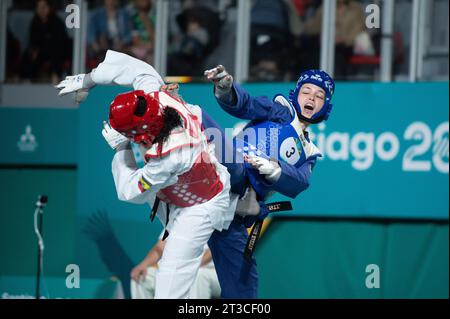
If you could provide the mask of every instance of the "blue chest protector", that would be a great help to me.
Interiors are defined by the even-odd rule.
[[[242,132],[235,137],[233,141],[236,152],[241,154],[254,155],[269,159],[273,159],[277,161],[283,161],[297,168],[301,166],[306,160],[312,156],[321,156],[320,152],[315,145],[308,140],[303,134],[298,117],[294,115],[290,122],[282,123],[270,121],[249,122]],[[249,164],[245,163],[246,170],[250,183],[258,195],[260,200],[265,200],[273,190],[270,183],[255,169]],[[293,108],[282,95],[274,97],[275,101],[292,109],[291,114],[296,114]]]

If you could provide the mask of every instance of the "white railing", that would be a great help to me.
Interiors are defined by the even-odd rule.
[[[168,0],[156,0],[156,9],[157,15],[156,15],[155,38],[154,61],[154,67],[160,74],[164,78],[167,74],[167,52],[168,30],[169,9],[169,5]]]
[[[320,68],[328,73],[332,76],[334,75],[334,68],[335,46],[335,34],[336,12],[336,0],[323,0],[323,5],[322,28],[321,37]]]
[[[74,31],[73,43],[72,60],[72,74],[76,74],[85,73],[86,57],[87,34],[88,14],[88,6],[86,0],[75,0],[75,4],[77,5],[80,10],[80,28],[75,28]]]
[[[380,61],[380,80],[383,82],[392,82],[392,69],[394,49],[393,41],[394,33],[394,14],[395,0],[384,0],[383,4],[382,17],[383,22],[381,26],[382,32],[381,44]]]

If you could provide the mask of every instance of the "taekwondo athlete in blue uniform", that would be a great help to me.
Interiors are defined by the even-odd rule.
[[[235,270],[240,268],[235,266],[240,263],[242,271],[238,274],[227,273],[227,280],[219,278],[223,291],[230,290],[246,299],[250,296],[242,291],[254,291],[256,298],[257,284],[256,263],[252,252],[263,221],[273,206],[265,204],[266,200],[275,192],[294,198],[309,187],[309,179],[318,157],[322,156],[319,149],[310,140],[306,128],[311,124],[315,124],[328,119],[332,107],[331,100],[335,88],[333,79],[323,70],[310,70],[301,74],[294,89],[290,93],[288,99],[279,93],[271,100],[266,97],[252,97],[240,86],[234,83],[231,75],[221,65],[213,69],[205,71],[205,76],[215,84],[214,93],[218,103],[226,112],[238,118],[250,121],[239,135],[234,137],[232,143],[222,136],[222,152],[233,152],[233,160],[228,163],[223,155],[221,163],[227,167],[231,177],[231,190],[240,196],[236,217],[227,232],[217,232],[211,238],[209,244],[212,250],[216,249],[222,251],[222,258],[214,259],[218,274],[224,272],[219,269],[232,269],[226,264],[232,262]],[[239,238],[239,247],[233,247],[226,255],[221,245],[226,244],[228,240],[215,240],[217,236],[234,236],[234,242]],[[210,127],[221,128],[203,112],[203,124],[206,129]],[[244,228],[255,224],[248,239]],[[243,254],[247,256],[246,261],[242,261]]]

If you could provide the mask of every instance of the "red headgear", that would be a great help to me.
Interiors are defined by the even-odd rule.
[[[145,93],[141,90],[137,90],[117,95],[110,106],[109,120],[111,127],[127,137],[132,139],[135,143],[139,143],[144,142],[150,146],[157,135],[159,134],[163,126],[163,119],[157,98]]]

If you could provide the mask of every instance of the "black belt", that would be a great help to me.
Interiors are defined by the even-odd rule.
[[[254,224],[249,235],[246,246],[244,252],[244,257],[249,261],[251,261],[251,258],[254,251],[259,238],[263,223],[263,220],[257,220]],[[291,202],[287,201],[277,202],[271,203],[266,205],[270,213],[282,211],[287,211],[292,210],[292,206]]]
[[[169,206],[166,202],[166,223],[165,227],[167,227],[167,225],[169,221],[169,215],[170,213]],[[163,234],[162,241],[164,241],[168,236],[169,234],[166,228],[164,234],[164,236]]]
[[[151,221],[153,222],[155,216],[157,212],[160,202],[160,198],[156,197],[155,201],[152,207],[150,218]],[[166,223],[165,227],[167,227],[167,225],[169,221],[169,217],[170,211],[169,206],[166,202]],[[163,236],[162,239],[163,241],[167,238],[169,234],[166,228]]]
[[[157,196],[152,207],[150,218],[150,219],[152,223],[157,212],[158,206],[159,208],[160,198],[158,197]]]

